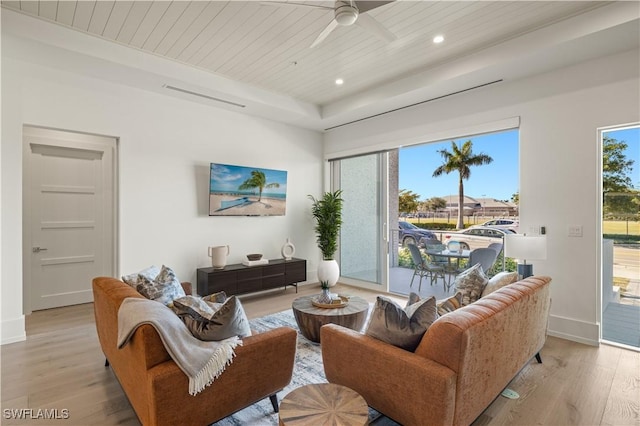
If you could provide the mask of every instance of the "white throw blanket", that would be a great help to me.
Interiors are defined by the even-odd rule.
[[[217,378],[231,362],[235,355],[234,348],[242,342],[237,336],[220,341],[202,341],[193,337],[185,325],[171,309],[159,302],[140,298],[126,298],[121,305],[118,312],[118,349],[122,348],[129,340],[139,325],[150,324],[156,329],[167,351],[178,366],[189,378],[189,394],[194,395],[200,392]]]

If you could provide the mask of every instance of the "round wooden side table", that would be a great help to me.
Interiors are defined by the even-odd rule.
[[[310,384],[296,389],[289,393],[281,402],[279,410],[279,425],[294,426],[315,426],[319,425],[336,426],[357,426],[368,425],[368,407],[364,398],[350,388],[341,385],[326,383],[324,384]]]
[[[320,342],[320,328],[326,324],[337,324],[360,332],[366,320],[369,305],[368,302],[362,298],[356,296],[350,297],[347,306],[340,308],[322,308],[312,305],[312,299],[318,295],[300,297],[294,300],[292,304],[292,309],[298,326],[303,336],[312,341],[318,343]]]

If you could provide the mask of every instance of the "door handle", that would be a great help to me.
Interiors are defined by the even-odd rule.
[[[47,249],[48,248],[34,247],[33,246],[32,251],[33,253],[37,253],[41,251],[46,251]]]

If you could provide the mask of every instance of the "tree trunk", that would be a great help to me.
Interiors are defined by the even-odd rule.
[[[464,223],[463,219],[464,211],[464,195],[463,180],[461,175],[460,174],[459,181],[459,193],[458,214],[457,229],[460,230],[464,229]]]

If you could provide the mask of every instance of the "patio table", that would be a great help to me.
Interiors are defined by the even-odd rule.
[[[446,267],[446,271],[449,275],[446,290],[449,291],[451,286],[451,275],[457,275],[459,271],[459,265],[460,259],[468,259],[470,256],[470,250],[453,251],[448,249],[440,250],[430,249],[426,249],[425,253],[432,256],[437,256],[446,257],[448,262]],[[454,268],[452,263],[452,259],[456,259],[456,264]]]

